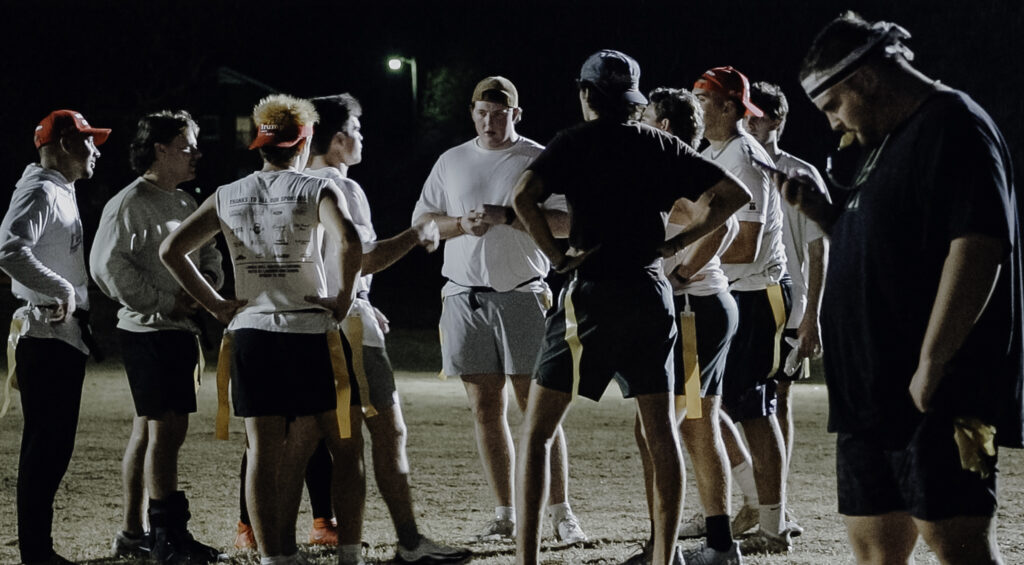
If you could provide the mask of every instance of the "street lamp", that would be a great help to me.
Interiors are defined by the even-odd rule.
[[[417,64],[414,57],[404,57],[395,55],[388,58],[387,63],[388,68],[393,72],[397,72],[401,70],[403,63],[409,66],[410,70],[412,93],[413,109],[414,117],[417,113],[418,107],[418,83]]]

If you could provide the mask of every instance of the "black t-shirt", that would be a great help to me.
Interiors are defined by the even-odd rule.
[[[702,158],[678,138],[649,126],[633,122],[624,124],[595,119],[561,131],[528,168],[541,178],[546,192],[564,194],[568,204],[571,223],[569,241],[572,246],[584,250],[600,246],[579,268],[579,276],[598,279],[628,277],[657,261],[660,256],[657,249],[665,240],[665,221],[662,214],[669,211],[676,200],[684,197],[695,201],[708,188],[722,179],[725,174],[719,167]]]
[[[850,195],[831,235],[831,248],[822,312],[826,372],[830,402],[829,431],[873,431],[890,436],[895,444],[905,440],[920,416],[908,393],[951,240],[969,234],[994,236],[1005,244],[1006,253],[994,294],[961,349],[954,356],[933,401],[936,410],[953,415],[974,417],[997,425],[997,442],[1010,446],[1022,444],[1022,297],[1019,204],[1013,184],[1011,158],[1005,142],[989,115],[965,94],[957,91],[939,91],[928,98],[914,114],[890,134],[868,179]]]

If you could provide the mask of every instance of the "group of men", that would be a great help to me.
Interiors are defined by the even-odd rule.
[[[557,541],[574,544],[587,539],[568,497],[568,457],[561,422],[577,395],[598,401],[613,378],[637,406],[635,436],[643,457],[651,539],[629,563],[739,564],[744,553],[787,553],[802,530],[786,509],[786,482],[793,441],[789,383],[807,374],[807,359],[826,351],[831,431],[837,432],[838,499],[859,563],[906,563],[920,534],[943,563],[1001,563],[995,534],[995,447],[1024,445],[1021,227],[1008,150],[991,118],[966,95],[927,78],[912,66],[906,29],[847,13],[820,31],[800,69],[804,92],[860,154],[850,173],[830,158],[831,198],[818,171],[778,147],[789,105],[776,85],[754,83],[733,67],[712,67],[687,90],[660,88],[642,95],[639,63],[621,51],[601,50],[584,61],[577,82],[583,123],[560,132],[546,148],[518,134],[519,92],[506,77],[486,77],[472,92],[470,111],[478,136],[440,156],[423,187],[408,231],[378,240],[363,191],[346,173],[362,157],[358,102],[346,95],[305,100],[275,94],[253,109],[264,169],[221,188],[200,206],[176,187],[195,176],[197,126],[185,112],[152,114],[141,119],[130,161],[140,177],[107,204],[89,262],[101,291],[122,302],[118,325],[137,414],[124,462],[125,520],[114,551],[144,551],[159,562],[215,561],[222,556],[187,533],[188,502],[177,486],[177,456],[194,404],[199,349],[191,316],[202,306],[228,327],[220,363],[229,365],[235,414],[245,418],[248,463],[243,474],[249,528],[264,565],[303,563],[294,528],[307,462],[321,440],[333,461],[328,491],[337,524],[338,563],[360,564],[364,484],[360,425],[370,428],[374,468],[399,539],[396,561],[410,563],[458,562],[471,554],[427,539],[416,528],[408,485],[404,424],[385,347],[386,318],[367,301],[371,276],[419,245],[431,250],[445,239],[441,328],[444,375],[461,377],[474,415],[478,450],[497,506],[475,540],[515,539],[517,563],[538,563],[544,507]],[[54,494],[70,458],[89,343],[87,277],[73,182],[90,177],[109,130],[91,127],[77,112],[56,111],[41,122],[34,137],[41,161],[26,168],[0,230],[0,262],[24,306],[15,313],[16,368],[25,417],[18,487],[19,544],[24,563],[62,564],[49,536]],[[693,459],[702,511],[683,523],[683,444]],[[223,234],[235,272],[234,299],[217,292],[225,277],[211,238]],[[507,421],[507,381],[525,418],[515,443]],[[744,493],[744,507],[730,520],[730,472]],[[543,278],[553,269],[569,277],[556,302]],[[304,360],[301,372],[273,352],[283,349]],[[681,550],[679,537],[705,536],[699,547]],[[142,492],[148,492],[149,536],[143,534]],[[733,538],[758,525],[741,544]]]

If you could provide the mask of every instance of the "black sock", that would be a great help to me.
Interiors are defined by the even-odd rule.
[[[706,516],[706,542],[708,546],[718,551],[727,551],[731,546],[733,542],[731,527],[728,515]]]

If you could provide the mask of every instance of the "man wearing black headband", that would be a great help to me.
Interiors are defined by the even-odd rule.
[[[791,179],[782,186],[787,199],[796,202],[830,234],[832,243],[822,314],[830,408],[829,430],[837,433],[838,505],[859,563],[907,563],[919,533],[943,563],[1002,563],[995,541],[995,445],[1022,447],[1022,299],[1019,206],[1014,188],[1009,149],[992,119],[969,97],[923,75],[910,64],[913,54],[904,44],[910,33],[887,21],[872,24],[849,12],[820,31],[802,65],[801,82],[812,101],[827,117],[832,128],[865,151],[842,206],[827,205],[820,191],[801,179]]]

